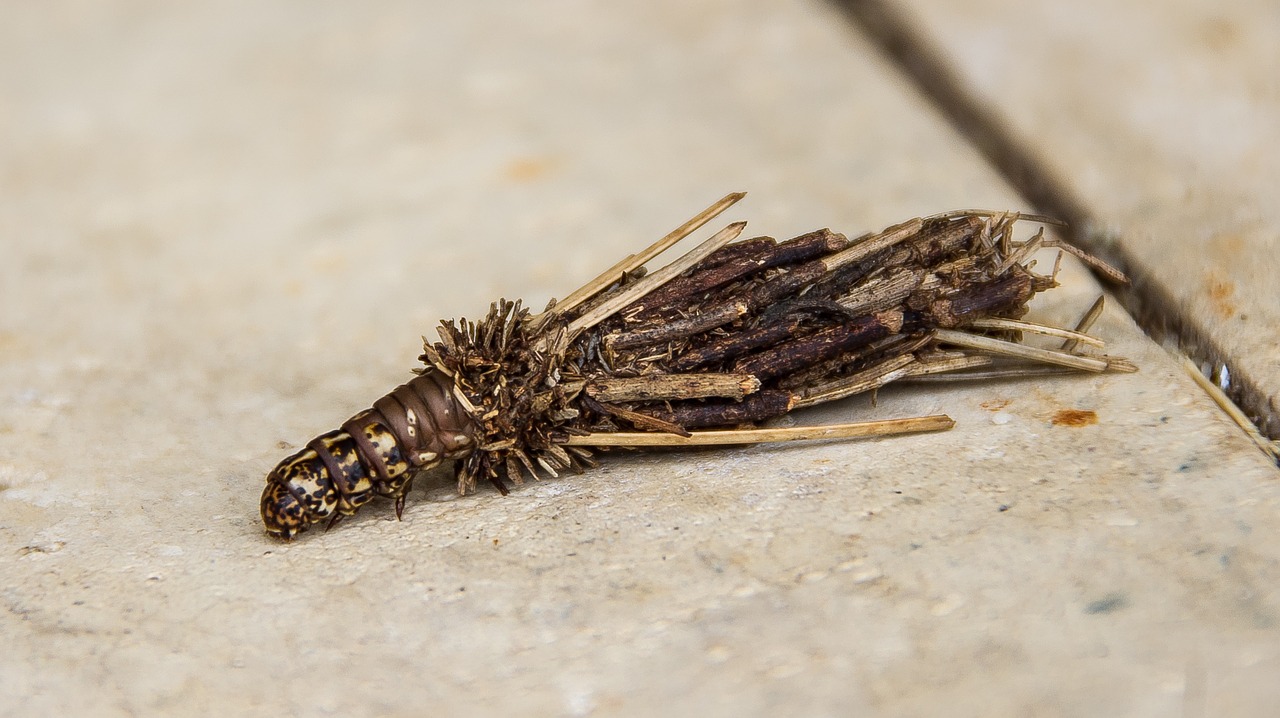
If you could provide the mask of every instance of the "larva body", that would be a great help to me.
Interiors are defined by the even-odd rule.
[[[268,476],[261,500],[262,515],[269,534],[287,540],[313,524],[350,515],[376,495],[396,500],[398,512],[415,473],[438,465],[444,459],[463,458],[474,449],[476,426],[453,394],[451,379],[435,371],[429,371],[400,386],[348,420],[339,429],[320,435],[299,451],[280,462]]]

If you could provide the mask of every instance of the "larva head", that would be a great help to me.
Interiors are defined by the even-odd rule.
[[[283,460],[267,477],[267,486],[264,490],[261,503],[262,518],[269,534],[285,539],[290,539],[309,526],[330,517],[337,507],[338,495],[334,488],[327,469],[314,450],[307,448]]]
[[[267,533],[275,538],[290,540],[307,527],[309,521],[301,502],[289,492],[285,486],[269,477],[261,499],[261,514]]]

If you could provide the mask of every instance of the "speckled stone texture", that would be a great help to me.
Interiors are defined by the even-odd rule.
[[[949,412],[959,424],[949,433],[874,441],[616,455],[594,472],[457,498],[447,472],[419,482],[401,523],[383,502],[333,530],[283,545],[263,535],[256,505],[265,472],[288,452],[404,380],[436,318],[480,314],[501,294],[539,304],[659,236],[731,189],[753,192],[723,220],[751,219],[750,231],[785,237],[825,225],[852,234],[951,207],[1017,207],[1019,199],[830,8],[813,2],[593,3],[42,3],[11,6],[0,26],[0,617],[0,713],[19,715],[655,715],[1263,715],[1280,700],[1279,474],[1124,314],[1110,308],[1094,331],[1142,373],[938,388],[898,386],[791,418],[812,423]],[[1033,316],[1070,323],[1101,290],[1073,264]]]

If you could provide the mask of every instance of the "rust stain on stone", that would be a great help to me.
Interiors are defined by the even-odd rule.
[[[1237,305],[1233,300],[1235,292],[1235,286],[1233,282],[1214,271],[1205,278],[1205,288],[1213,310],[1221,319],[1231,319],[1237,312]]]
[[[1080,427],[1096,424],[1098,420],[1096,412],[1089,410],[1067,409],[1062,409],[1055,413],[1051,421],[1053,425],[1061,426]]]
[[[984,409],[995,412],[1005,408],[1013,401],[1009,399],[1000,399],[998,400],[992,400],[980,403],[980,406]]]

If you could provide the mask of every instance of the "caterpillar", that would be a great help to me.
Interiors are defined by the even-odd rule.
[[[967,210],[914,219],[853,239],[825,228],[780,242],[766,236],[737,241],[746,223],[732,223],[685,255],[650,274],[646,264],[745,196],[733,192],[649,247],[619,263],[537,315],[518,302],[496,301],[483,319],[441,322],[438,343],[425,342],[418,375],[279,463],[267,476],[260,512],[268,535],[287,540],[320,523],[331,525],[377,497],[392,499],[399,519],[415,475],[452,459],[461,493],[469,493],[481,479],[507,494],[506,482],[595,466],[594,453],[603,447],[743,443],[946,429],[954,422],[943,416],[805,429],[732,429],[878,388],[893,381],[1012,376],[1069,371],[1133,371],[1123,358],[1085,354],[1083,347],[1103,346],[1086,332],[1101,308],[1101,299],[1074,330],[1021,321],[1033,296],[1057,285],[1058,262],[1049,274],[1037,274],[1032,254],[1045,247],[1071,253],[1117,281],[1124,275],[1041,229],[1028,239],[1013,239],[1017,222],[1053,223],[1049,218],[1014,213]],[[1024,331],[1063,338],[1061,349],[1039,348],[1021,342]]]

